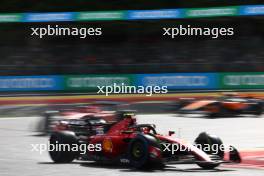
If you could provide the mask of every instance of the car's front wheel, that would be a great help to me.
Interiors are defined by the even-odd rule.
[[[224,152],[223,148],[224,148],[222,140],[219,137],[212,135],[205,133],[207,132],[203,132],[199,134],[199,135],[195,140],[195,144],[198,148],[202,150],[209,155],[213,157],[212,160],[214,161],[212,163],[204,162],[197,162],[197,165],[204,169],[213,169],[221,164],[216,160],[222,160],[223,160],[224,156]],[[215,160],[217,161],[215,163],[214,160]]]
[[[207,170],[212,169],[213,169],[219,166],[221,164],[219,163],[215,162],[217,163],[197,163],[198,166],[204,169],[209,169]]]

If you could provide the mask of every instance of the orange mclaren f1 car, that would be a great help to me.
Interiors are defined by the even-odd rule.
[[[182,114],[203,114],[213,118],[216,117],[225,117],[236,116],[244,114],[247,114],[259,116],[263,113],[263,108],[264,104],[262,99],[260,99],[249,97],[236,96],[232,95],[232,96],[228,95],[230,96],[223,96],[215,98],[193,99],[185,99],[179,100],[177,113]]]

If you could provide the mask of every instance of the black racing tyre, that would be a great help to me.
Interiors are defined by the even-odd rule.
[[[216,118],[228,117],[232,117],[238,115],[238,113],[237,113],[225,108],[225,107],[220,106],[219,111],[220,112],[216,112],[212,113],[214,112],[208,114],[208,117],[213,119]]]
[[[128,156],[130,163],[131,166],[138,169],[150,169],[154,167],[157,168],[161,168],[164,166],[161,161],[151,159],[149,151],[148,152],[149,146],[153,146],[158,147],[158,145],[156,142],[154,137],[150,136],[148,136],[138,135],[135,139],[131,140],[131,141],[128,148]]]
[[[209,118],[214,119],[212,118],[217,118],[222,117],[220,113],[209,113],[208,116]]]
[[[263,105],[264,107],[263,103],[258,103],[255,108],[256,109],[254,114],[258,116],[262,115],[264,109]]]
[[[132,166],[138,169],[143,169],[144,167],[148,167],[149,163],[149,156],[148,149],[149,145],[146,139],[142,137],[137,137],[130,142],[128,152],[129,152],[128,154],[131,166]]]
[[[223,144],[222,140],[218,137],[213,135],[208,134],[205,132],[203,132],[199,134],[199,136],[195,139],[195,143],[198,148],[202,150],[206,153],[210,155],[214,155],[217,156],[217,160],[222,160],[224,157]],[[204,169],[212,169],[220,165],[220,163],[206,163],[198,162],[197,165]]]
[[[224,109],[221,105],[221,104],[217,102],[217,103],[212,104],[208,105],[205,107],[206,111],[208,110],[206,109],[213,109],[211,108],[216,109],[217,109],[219,110],[215,112],[211,112],[209,111],[207,115],[209,118],[217,118],[223,116]]]
[[[208,117],[211,118],[216,118],[230,116],[228,115],[232,116],[232,113],[224,107],[219,103],[215,103],[217,104],[211,105],[210,106],[218,108],[218,112],[212,112],[208,113]]]
[[[68,131],[64,131],[62,132],[56,132],[51,135],[50,140],[50,145],[57,146],[55,149],[50,147],[49,152],[49,154],[52,160],[56,163],[68,163],[72,162],[75,158],[77,158],[79,154],[79,152],[75,150],[74,151],[72,150],[74,146],[78,146],[78,141],[76,135],[72,132]],[[65,150],[59,149],[59,145],[63,146],[69,146],[70,148],[67,147]]]
[[[221,159],[225,158],[224,157],[224,152],[221,147],[223,146],[223,142],[222,141],[219,137],[212,135],[209,134],[205,132],[201,132],[195,140],[195,142],[196,146],[200,147],[200,149],[204,151],[206,153],[212,155],[216,155]],[[205,147],[209,148],[207,147],[210,146],[210,149],[205,151]]]
[[[45,113],[44,116],[43,130],[45,133],[49,133],[50,131],[50,127],[52,120],[52,118],[53,114],[51,113]]]
[[[43,132],[45,134],[49,134],[51,131],[51,123],[52,123],[54,119],[53,119],[56,114],[57,116],[58,111],[47,111],[43,113],[42,119],[39,123],[38,127],[39,131]]]

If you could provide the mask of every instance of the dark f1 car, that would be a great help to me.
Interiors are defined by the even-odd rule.
[[[86,105],[73,107],[66,109],[45,111],[42,115],[42,119],[38,122],[37,127],[37,131],[45,134],[49,133],[54,130],[52,129],[57,127],[57,123],[62,120],[87,119],[85,118],[95,117],[99,117],[104,119],[108,121],[115,119],[116,113],[119,110],[123,108],[127,108],[128,104],[122,103],[124,102],[101,101],[97,101]]]
[[[50,150],[49,153],[52,160],[57,163],[66,163],[71,162],[75,159],[83,160],[87,160],[105,163],[112,163],[127,164],[138,169],[151,168],[154,166],[164,166],[169,163],[188,163],[197,164],[201,167],[207,169],[212,169],[225,162],[240,162],[240,156],[236,149],[233,146],[228,155],[222,148],[221,150],[223,144],[220,138],[204,133],[200,134],[195,141],[194,145],[172,137],[173,132],[171,130],[168,135],[162,135],[156,132],[154,124],[137,124],[133,114],[126,112],[122,112],[116,122],[108,123],[99,118],[95,119],[87,119],[84,121],[77,120],[74,122],[62,122],[65,128],[57,128],[57,130],[53,132],[50,138],[50,144],[55,145],[79,146],[84,144],[87,146],[96,146],[91,150],[87,150],[87,152],[80,152],[80,150]],[[75,133],[73,126],[78,126],[86,129],[86,133]],[[217,150],[212,150],[211,146],[217,146]],[[228,156],[229,160],[225,161],[226,156]],[[204,149],[207,145],[207,150]]]
[[[255,115],[258,116],[262,114],[263,112],[263,100],[250,97],[245,97],[230,95],[226,96],[222,96],[217,98],[199,99],[181,99],[177,104],[177,113],[182,114],[202,114],[206,115],[210,117],[227,117],[240,115],[245,114]]]

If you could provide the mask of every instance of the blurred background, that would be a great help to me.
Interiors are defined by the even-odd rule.
[[[204,8],[213,7],[250,5],[261,4],[261,1],[254,0],[234,1],[218,0],[190,1],[142,1],[138,3],[128,0],[120,2],[114,1],[90,1],[78,0],[69,2],[59,0],[38,2],[26,0],[22,1],[3,1],[0,10],[0,14],[13,13],[23,13],[21,19],[12,23],[2,16],[0,26],[0,75],[44,75],[112,73],[162,73],[195,72],[260,72],[264,70],[264,27],[263,6],[258,9],[258,13],[245,15],[238,11],[235,15],[231,14],[215,17],[199,17],[191,18],[187,17],[176,19],[157,17],[153,19],[139,19],[129,20],[125,17],[117,20],[100,20],[88,19],[80,21],[73,19],[62,22],[51,19],[44,22],[38,21],[25,21],[23,15],[34,12],[70,12],[93,11],[134,10],[144,10]],[[174,27],[181,24],[196,27],[234,27],[235,36],[215,39],[200,37],[184,37],[173,39],[162,36],[162,27]],[[62,27],[102,27],[103,36],[88,36],[85,40],[78,37],[60,36],[46,36],[42,39],[31,35],[31,27],[45,27],[56,24]]]
[[[159,85],[168,85],[169,92],[182,91],[194,92],[200,90],[205,92],[227,90],[237,91],[242,90],[264,90],[264,15],[264,7],[263,2],[255,0],[233,1],[222,0],[186,1],[181,0],[177,1],[162,0],[149,2],[142,0],[138,2],[127,0],[121,2],[104,0],[96,1],[78,0],[71,2],[61,0],[37,2],[31,0],[13,1],[3,1],[0,10],[0,91],[2,96],[7,96],[13,93],[30,93],[35,92],[39,94],[56,92],[87,93],[94,94],[97,90],[97,86],[104,85],[111,85],[115,82],[138,86]],[[180,25],[198,28],[234,28],[234,35],[216,38],[201,36],[184,36],[173,38],[163,35],[163,28],[170,28],[179,27]],[[65,28],[102,28],[102,36],[88,36],[84,39],[79,36],[45,36],[41,38],[32,34],[31,28],[47,28],[47,26]],[[4,103],[9,103],[10,99],[0,99]],[[175,98],[170,94],[169,98]]]

